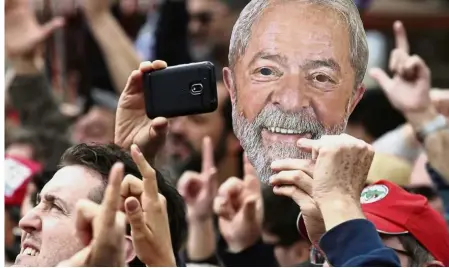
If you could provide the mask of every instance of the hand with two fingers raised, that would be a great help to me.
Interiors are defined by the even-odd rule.
[[[414,55],[410,55],[410,50],[406,32],[402,22],[396,21],[393,26],[396,42],[396,48],[391,52],[389,65],[390,71],[394,73],[392,79],[381,68],[375,68],[370,70],[370,74],[379,84],[394,107],[402,112],[406,115],[409,113],[426,112],[432,105],[429,92],[431,87],[431,74],[429,69],[421,57]]]
[[[121,185],[121,196],[124,203],[124,209],[126,213],[126,217],[131,227],[131,234],[135,251],[139,259],[148,266],[176,266],[175,256],[173,250],[165,197],[159,193],[156,172],[147,161],[136,144],[131,146],[131,155],[139,170],[142,176],[142,180],[132,175],[127,175]]]
[[[187,206],[187,218],[189,222],[203,221],[212,217],[213,215],[213,202],[218,190],[218,184],[216,176],[217,170],[214,163],[214,153],[211,138],[206,136],[203,140],[202,153],[202,168],[201,173],[190,171],[186,171],[179,180],[177,187],[179,192],[183,197]]]
[[[245,157],[244,168],[244,176],[243,180],[235,177],[231,177],[222,184],[218,190],[218,194],[214,201],[214,212],[219,216],[219,228],[222,235],[228,245],[228,250],[232,252],[240,252],[249,247],[255,244],[261,235],[262,229],[263,211],[260,181],[257,176],[254,168]]]

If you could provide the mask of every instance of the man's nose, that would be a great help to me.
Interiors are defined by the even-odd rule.
[[[34,209],[29,210],[25,215],[19,222],[19,227],[23,230],[28,233],[32,233],[34,231],[40,231],[42,228],[42,220],[40,216],[37,212],[35,207]]]
[[[185,121],[186,121],[186,117],[185,116],[183,117],[177,117],[170,119],[169,124],[169,131],[174,134],[182,135],[185,131],[186,130],[186,126]]]
[[[273,93],[271,99],[273,104],[280,107],[283,111],[290,112],[296,112],[311,105],[311,98],[310,93],[308,93],[304,83],[301,82],[301,78],[297,75],[291,75],[285,79],[280,88],[276,89]]]
[[[188,26],[190,34],[194,35],[198,35],[202,26],[200,22],[196,19],[191,19],[189,22]]]

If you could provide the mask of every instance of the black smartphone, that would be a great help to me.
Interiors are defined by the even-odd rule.
[[[218,103],[217,98],[217,89],[214,65],[210,62],[201,62],[189,64],[179,65],[160,70],[144,73],[143,80],[147,116],[152,119],[159,117],[173,117],[214,112],[217,108]]]

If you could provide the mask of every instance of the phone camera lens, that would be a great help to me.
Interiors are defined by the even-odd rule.
[[[196,83],[198,84],[193,84],[191,87],[191,94],[194,95],[201,95],[203,91],[203,85],[200,83]]]

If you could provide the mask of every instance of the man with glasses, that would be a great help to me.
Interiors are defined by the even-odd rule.
[[[201,60],[209,60],[212,58],[222,67],[226,66],[228,62],[228,57],[229,41],[231,37],[232,28],[241,11],[249,1],[247,0],[187,0],[187,8],[190,18],[188,27],[189,33],[190,53],[194,61]]]
[[[432,208],[424,196],[410,193],[398,186],[388,181],[380,181],[363,189],[360,201],[365,216],[375,226],[385,246],[395,251],[402,267],[430,267],[449,266],[449,232],[444,220],[439,213]],[[328,263],[322,252],[327,252],[327,259],[334,260],[345,255],[343,251],[351,251],[351,244],[346,241],[338,239],[349,234],[330,232],[323,236],[320,242],[323,251],[316,248],[312,249],[311,260],[316,264],[323,264],[327,266],[337,263]],[[303,225],[299,223],[299,229],[302,234],[306,233]],[[334,247],[337,240],[341,247]],[[364,247],[360,243],[359,247]],[[334,248],[329,251],[330,247]]]

